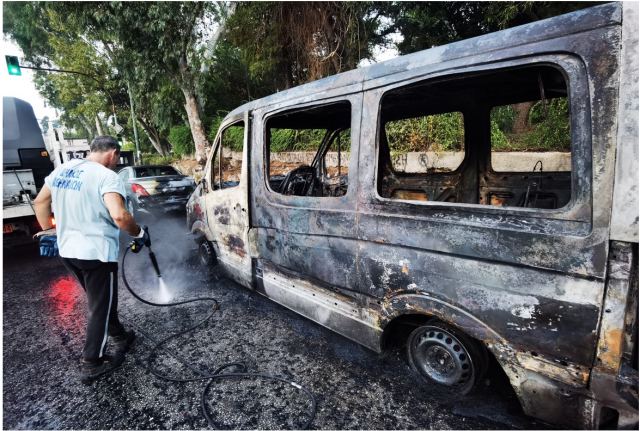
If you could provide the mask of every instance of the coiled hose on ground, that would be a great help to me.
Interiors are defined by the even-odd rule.
[[[175,353],[165,350],[170,355],[198,376],[191,378],[176,378],[163,374],[153,367],[152,362],[158,350],[169,341],[196,329],[208,322],[219,308],[219,302],[214,297],[203,297],[171,303],[156,303],[146,300],[138,295],[131,287],[126,276],[125,263],[129,248],[127,247],[122,257],[121,264],[122,278],[127,289],[137,300],[145,304],[156,307],[169,307],[205,301],[212,303],[212,310],[206,317],[190,327],[157,341],[131,322],[127,322],[143,336],[154,343],[147,360],[147,368],[155,376],[164,380],[181,383],[199,381],[208,381],[201,394],[201,409],[210,427],[218,428],[207,408],[206,397],[209,390],[215,381],[224,379],[241,378],[251,378],[276,381],[291,385],[308,397],[311,403],[307,420],[299,429],[308,429],[315,417],[317,409],[317,402],[314,394],[306,388],[291,380],[282,377],[256,372],[248,372],[246,366],[240,362],[234,362],[222,364],[211,374],[204,373]],[[234,372],[224,372],[222,371],[235,368]]]

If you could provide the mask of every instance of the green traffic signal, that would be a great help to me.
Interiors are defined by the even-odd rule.
[[[18,58],[17,56],[5,56],[6,61],[9,75],[20,76],[21,76],[21,71]]]

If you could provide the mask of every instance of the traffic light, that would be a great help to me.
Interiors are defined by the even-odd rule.
[[[21,75],[21,71],[18,58],[17,56],[5,56],[6,61],[9,75],[19,76]]]

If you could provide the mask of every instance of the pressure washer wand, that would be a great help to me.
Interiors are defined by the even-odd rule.
[[[157,260],[154,253],[152,251],[150,247],[148,247],[149,251],[149,256],[154,269],[157,276],[160,278],[162,277],[161,274]]]

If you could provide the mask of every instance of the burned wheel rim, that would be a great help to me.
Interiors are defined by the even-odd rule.
[[[413,369],[428,381],[442,385],[465,395],[473,387],[476,377],[475,365],[468,346],[450,330],[437,326],[422,326],[413,331],[408,341],[408,356]]]

